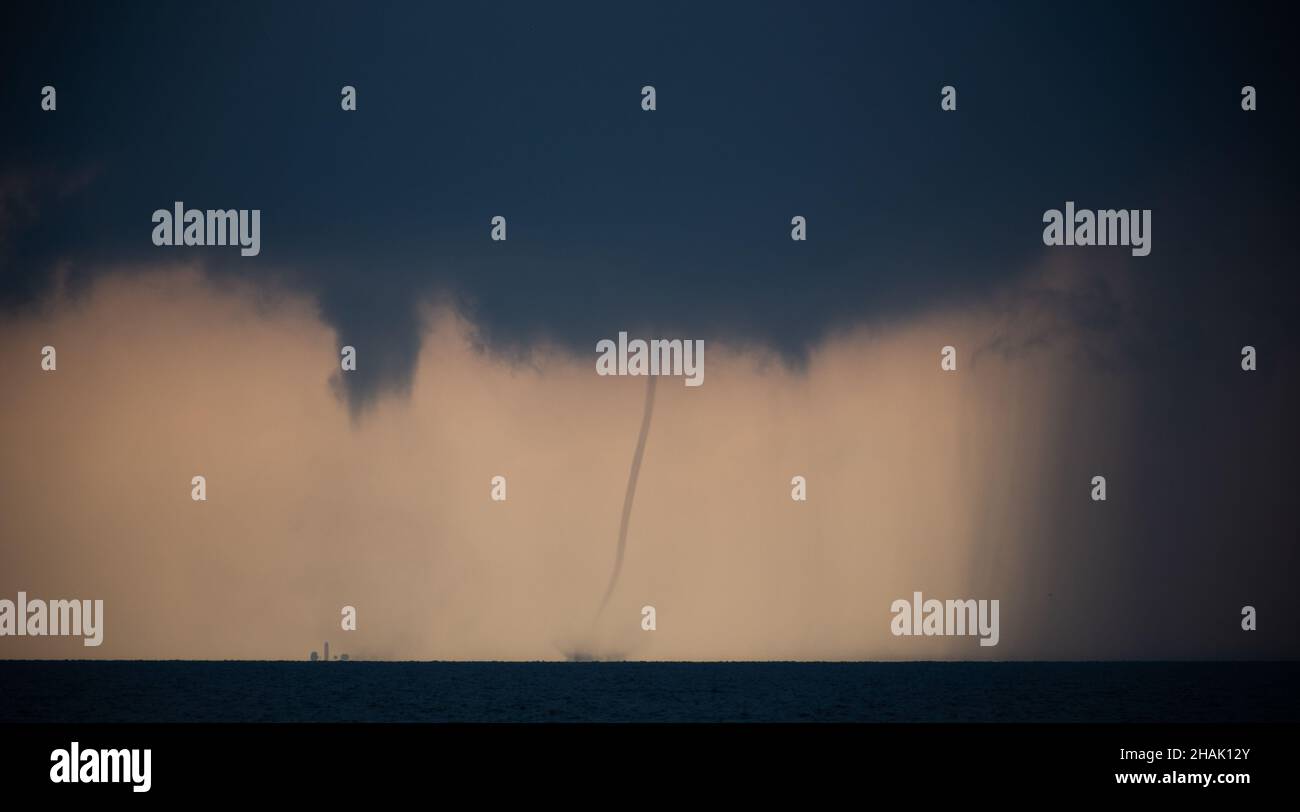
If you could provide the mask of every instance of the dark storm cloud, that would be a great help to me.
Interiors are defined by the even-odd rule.
[[[1094,6],[1076,20],[1031,5],[862,8],[860,4],[753,4],[543,7],[495,3],[474,9],[297,5],[44,6],[6,28],[1,166],[8,177],[46,177],[32,191],[46,202],[4,227],[0,300],[12,308],[39,300],[58,270],[73,284],[107,264],[201,256],[210,273],[282,281],[314,295],[342,344],[356,345],[362,364],[346,381],[354,409],[381,392],[406,389],[419,352],[423,303],[448,296],[472,318],[486,347],[518,354],[542,337],[583,353],[618,330],[651,330],[766,344],[796,364],[828,332],[863,320],[899,318],[931,306],[975,299],[1042,258],[1041,214],[1072,199],[1084,206],[1154,209],[1154,251],[1142,260],[1104,254],[1145,280],[1147,347],[1217,341],[1203,315],[1283,341],[1295,293],[1290,250],[1280,238],[1294,213],[1294,90],[1273,21],[1226,8]],[[261,208],[264,251],[254,259],[219,249],[154,248],[149,213],[179,200],[200,208]],[[71,196],[49,190],[97,166],[96,180]],[[1260,88],[1260,111],[1241,114],[1238,89],[1247,82]],[[46,83],[59,88],[58,113],[40,112],[37,92]],[[791,242],[789,221],[795,213],[809,218],[809,242]],[[358,87],[358,113],[339,111],[339,87]],[[957,86],[959,112],[939,111],[939,88]],[[508,217],[509,241],[489,241],[489,219]],[[658,111],[641,111],[639,89],[658,88]],[[1106,313],[1086,303],[1075,318],[1106,320]]]

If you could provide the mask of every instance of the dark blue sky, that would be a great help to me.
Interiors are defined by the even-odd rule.
[[[622,328],[761,341],[794,361],[829,329],[869,319],[903,317],[928,305],[975,300],[1043,259],[1041,213],[1072,199],[1085,208],[1153,208],[1154,253],[1136,260],[1122,249],[1099,249],[1087,261],[1132,266],[1157,341],[1192,341],[1207,323],[1249,325],[1274,343],[1292,343],[1295,80],[1277,20],[1220,5],[1094,4],[1072,10],[1032,4],[562,4],[390,5],[47,4],[5,27],[0,176],[27,191],[8,195],[0,238],[0,303],[27,306],[48,289],[53,268],[63,263],[75,284],[110,264],[205,258],[212,273],[275,279],[315,295],[343,340],[366,348],[368,363],[351,381],[360,400],[406,381],[419,346],[419,304],[432,293],[454,296],[492,347],[511,352],[544,335],[584,352]],[[263,253],[250,260],[223,249],[161,249],[150,244],[151,212],[179,200],[200,208],[261,208]],[[509,241],[490,242],[488,220],[497,213],[509,218]],[[1243,114],[1238,95],[1246,82],[1259,88],[1260,110]],[[789,240],[791,215],[809,218],[809,242]],[[43,84],[58,87],[57,114],[38,109]],[[658,111],[642,112],[639,91],[647,83],[658,88]],[[340,111],[339,88],[357,86],[358,112]],[[939,90],[957,86],[958,112],[940,112]]]

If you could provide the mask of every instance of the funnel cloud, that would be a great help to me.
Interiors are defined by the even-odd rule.
[[[644,454],[652,417],[657,376],[647,375],[646,393],[641,424],[629,474],[622,510],[614,566],[594,622],[598,622],[616,589],[623,565],[631,514],[636,491],[638,477]]]

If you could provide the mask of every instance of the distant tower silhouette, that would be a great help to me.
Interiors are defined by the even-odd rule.
[[[328,641],[325,641],[324,646],[324,661],[329,662],[330,660],[329,649],[329,645]]]

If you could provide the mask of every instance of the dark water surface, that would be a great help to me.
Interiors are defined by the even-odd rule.
[[[72,661],[0,661],[0,721],[70,722],[303,721],[637,721],[1128,722],[1233,722],[1300,721],[1300,663],[1171,663],[1149,662],[1059,663],[580,663]]]

